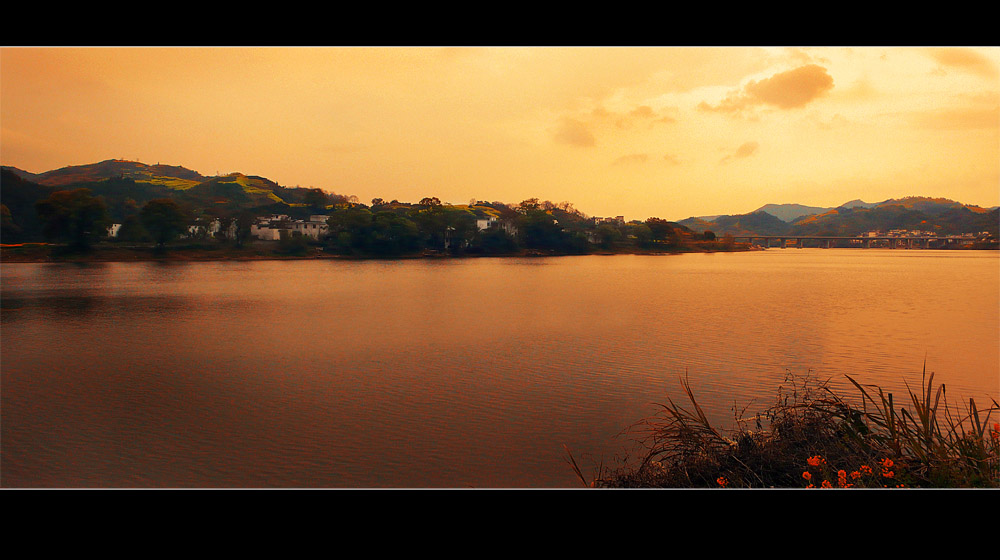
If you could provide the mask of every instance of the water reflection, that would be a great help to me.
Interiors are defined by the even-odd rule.
[[[417,261],[276,261],[200,263],[112,263],[84,266],[3,264],[0,305],[3,330],[3,484],[13,486],[213,486],[354,487],[575,486],[575,477],[562,458],[564,444],[581,460],[608,461],[628,444],[615,436],[631,423],[656,410],[651,403],[682,395],[678,379],[686,373],[712,420],[725,423],[752,401],[767,404],[788,371],[843,381],[844,373],[903,392],[903,380],[916,384],[924,358],[953,395],[998,395],[999,280],[996,254],[907,251],[876,257],[872,251],[803,250],[754,254]]]

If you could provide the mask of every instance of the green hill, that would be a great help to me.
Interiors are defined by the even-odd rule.
[[[113,222],[122,222],[125,217],[136,214],[147,201],[158,198],[173,198],[194,216],[207,217],[229,215],[245,210],[252,210],[261,214],[276,213],[294,214],[298,217],[324,211],[334,204],[347,201],[349,197],[327,193],[315,188],[284,187],[264,177],[234,173],[223,176],[207,177],[184,167],[158,164],[150,165],[134,161],[107,160],[97,163],[67,167],[34,174],[8,165],[3,167],[2,199],[10,215],[5,214],[5,239],[37,239],[40,234],[33,204],[56,190],[87,188],[104,199]]]
[[[63,187],[80,183],[90,183],[112,179],[130,179],[138,183],[146,183],[166,186],[175,189],[185,189],[209,179],[196,172],[183,167],[157,164],[149,165],[140,162],[121,160],[106,160],[98,163],[65,167],[36,174],[28,173],[15,168],[9,168],[24,178],[44,186]]]
[[[733,234],[738,235],[755,234],[778,235],[786,233],[789,229],[789,224],[777,217],[767,212],[761,210],[740,215],[727,215],[719,216],[710,221],[698,218],[689,218],[678,223],[698,232],[708,230],[712,231],[717,235]]]
[[[908,197],[900,199],[893,199],[875,204],[848,204],[819,213],[800,216],[787,223],[765,211],[761,210],[742,215],[720,216],[709,221],[698,218],[689,218],[679,222],[697,231],[710,230],[719,235],[732,234],[857,236],[869,231],[886,231],[898,229],[927,231],[943,235],[988,232],[997,237],[1000,226],[997,209],[986,209],[976,206],[963,204],[949,199],[924,197]]]

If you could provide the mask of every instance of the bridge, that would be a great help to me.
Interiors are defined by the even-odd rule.
[[[970,237],[926,236],[903,237],[885,236],[859,237],[845,236],[797,236],[753,235],[730,235],[734,241],[744,239],[749,243],[753,244],[755,240],[762,241],[764,247],[772,248],[773,242],[777,241],[779,247],[786,248],[789,241],[794,240],[796,247],[803,248],[803,241],[816,241],[815,246],[823,248],[830,248],[834,246],[859,246],[870,249],[875,241],[877,246],[886,246],[890,248],[929,248],[933,245],[939,247],[952,243],[972,242],[977,239]]]

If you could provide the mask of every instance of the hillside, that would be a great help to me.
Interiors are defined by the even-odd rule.
[[[822,213],[830,210],[830,208],[808,206],[797,204],[785,203],[787,204],[766,204],[753,212],[765,212],[785,222],[791,222],[796,219],[803,216]]]
[[[836,208],[823,209],[818,213],[802,215],[786,222],[763,210],[740,215],[720,216],[710,221],[697,218],[689,218],[679,222],[697,231],[710,230],[719,235],[732,234],[857,236],[869,231],[886,231],[897,229],[928,231],[943,235],[988,232],[996,236],[1000,227],[997,209],[987,209],[943,198],[907,197],[875,203],[865,203],[859,200],[852,201]],[[788,215],[799,209],[810,208],[799,205],[787,205]]]
[[[711,230],[717,235],[731,234],[736,235],[756,234],[777,235],[786,233],[789,229],[789,224],[769,213],[764,211],[755,211],[747,214],[719,216],[710,222],[699,218],[690,218],[677,222],[695,231]]]
[[[234,173],[223,176],[207,177],[181,166],[156,164],[150,165],[134,161],[107,160],[97,163],[65,167],[40,173],[33,173],[9,166],[3,166],[2,199],[7,210],[4,215],[4,238],[13,241],[39,238],[40,229],[33,205],[55,190],[90,189],[94,195],[103,197],[113,222],[122,222],[126,216],[134,215],[147,201],[158,198],[173,198],[194,216],[213,217],[249,210],[259,213],[281,213],[299,216],[324,211],[331,205],[349,200],[347,196],[326,193],[316,188],[284,187],[264,177]]]
[[[120,160],[106,160],[98,163],[65,167],[36,174],[30,173],[14,168],[8,168],[23,178],[44,186],[63,187],[79,183],[90,183],[112,179],[130,179],[136,182],[163,185],[170,188],[181,189],[189,188],[208,179],[196,172],[180,166],[162,165],[149,165],[139,162]]]
[[[9,168],[3,168],[0,172],[0,202],[4,208],[2,236],[5,243],[14,243],[42,238],[42,224],[35,210],[35,204],[38,200],[48,197],[55,188],[43,186],[22,177]]]

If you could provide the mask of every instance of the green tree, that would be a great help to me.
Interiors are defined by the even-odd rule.
[[[15,237],[21,233],[22,229],[16,224],[14,222],[10,211],[6,205],[0,204],[0,237],[7,239]]]
[[[405,217],[389,212],[377,212],[373,217],[367,249],[371,252],[384,255],[395,255],[413,252],[420,249],[420,232],[416,223]]]
[[[596,232],[599,245],[604,249],[608,249],[617,242],[622,240],[623,237],[619,229],[613,225],[608,223],[603,223],[597,227]]]
[[[648,247],[652,244],[653,236],[651,228],[644,224],[634,224],[629,227],[631,235],[635,237],[636,244],[640,247]]]
[[[373,214],[369,209],[358,206],[336,209],[327,219],[328,230],[326,247],[328,251],[343,253],[353,253],[366,252],[370,242],[370,231],[372,226]]]
[[[82,189],[57,191],[47,198],[36,202],[36,210],[43,223],[43,231],[47,239],[67,242],[71,250],[88,250],[91,243],[107,234],[107,229],[110,223],[106,205],[103,200],[92,195],[91,189],[81,188]]]
[[[675,234],[675,228],[666,220],[654,217],[651,217],[644,222],[645,224],[651,231],[653,239],[659,241],[669,241]]]
[[[256,220],[256,216],[252,211],[244,210],[236,215],[234,219],[234,241],[237,248],[241,248],[252,241],[251,229]]]
[[[151,241],[151,237],[145,229],[138,215],[130,215],[125,218],[118,233],[117,240],[120,242],[146,242]]]
[[[145,230],[150,234],[158,249],[162,250],[166,244],[187,230],[188,217],[179,205],[172,199],[164,198],[151,200],[145,204],[139,214],[140,219]]]
[[[515,237],[500,227],[494,226],[481,231],[477,237],[476,248],[482,252],[488,254],[498,254],[516,252],[519,248]]]
[[[316,188],[308,188],[303,197],[303,201],[313,212],[320,213],[325,212],[329,203],[329,197],[322,189]]]
[[[307,254],[309,250],[309,237],[298,231],[292,232],[285,230],[280,230],[279,235],[279,239],[276,251],[281,254],[299,256],[303,256]]]

